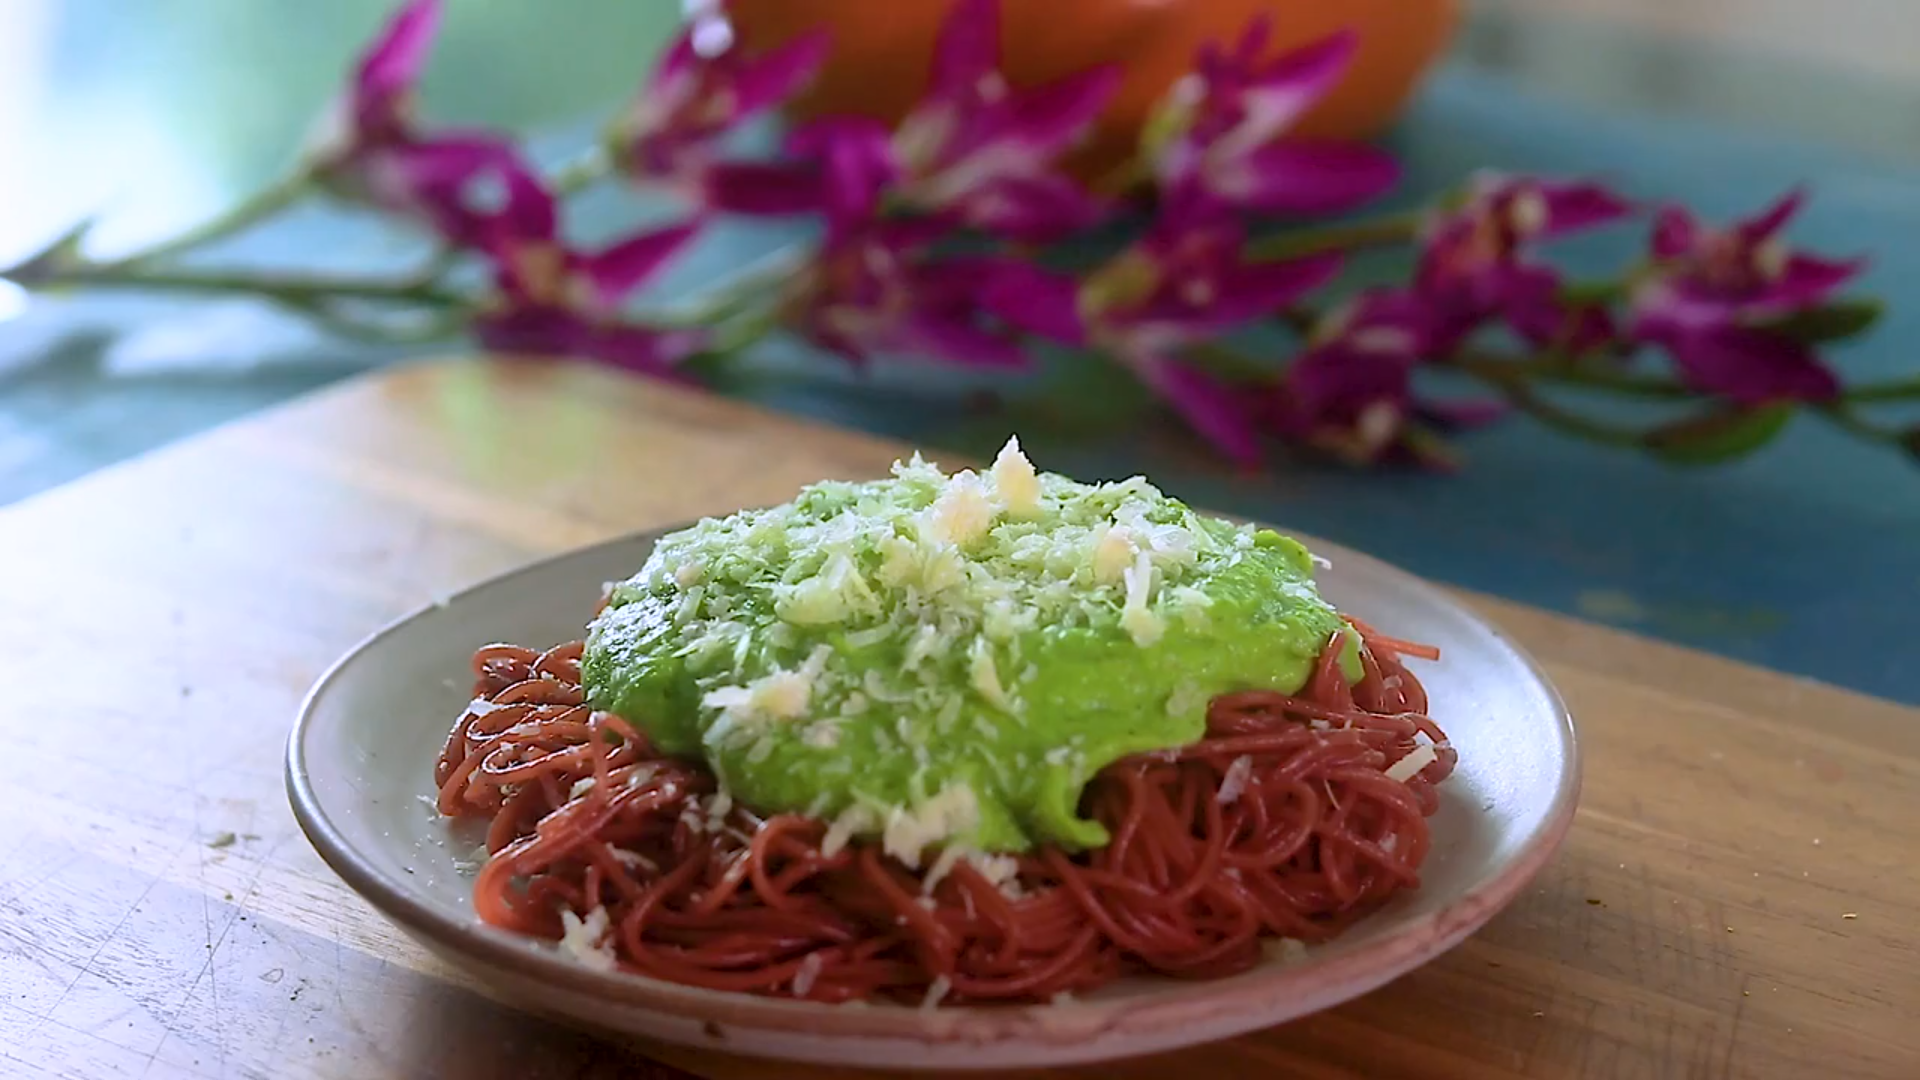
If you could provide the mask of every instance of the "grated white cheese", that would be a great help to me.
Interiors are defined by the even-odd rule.
[[[609,849],[614,859],[622,865],[630,869],[637,869],[642,870],[649,874],[658,874],[659,868],[651,859],[637,852],[628,849],[617,847],[610,847]]]
[[[1019,864],[1017,858],[1011,855],[968,852],[965,860],[1004,895],[1011,899],[1018,899],[1025,895],[1018,879]]]
[[[579,799],[590,791],[596,784],[596,777],[588,776],[575,781],[569,792],[569,799]]]
[[[1222,805],[1230,805],[1238,801],[1245,790],[1251,776],[1253,763],[1252,758],[1248,755],[1240,755],[1233,760],[1225,772],[1215,800]]]
[[[1138,551],[1134,565],[1125,572],[1126,597],[1120,618],[1120,626],[1128,632],[1138,646],[1149,647],[1158,641],[1164,630],[1164,622],[1148,608],[1150,599],[1154,570],[1148,552]]]
[[[583,966],[596,970],[611,971],[617,966],[617,960],[608,937],[609,916],[604,907],[594,907],[583,920],[570,909],[561,909],[563,935],[559,945],[561,951]]]
[[[943,975],[935,978],[930,985],[919,1007],[923,1010],[931,1011],[937,1008],[940,1003],[951,992],[951,981],[947,976]]]
[[[992,465],[990,474],[995,495],[1006,512],[1015,517],[1025,517],[1038,512],[1040,508],[1041,485],[1034,466],[1020,448],[1017,436],[1012,436],[1003,447]]]
[[[792,981],[792,991],[795,997],[805,998],[812,988],[820,973],[824,963],[823,955],[818,951],[808,953],[799,964]]]
[[[920,535],[937,545],[969,546],[985,535],[993,525],[995,509],[980,478],[968,469],[950,477],[945,488],[923,515]]]
[[[777,670],[744,686],[722,687],[707,692],[702,699],[703,706],[721,710],[734,723],[754,723],[791,720],[806,715],[814,682],[806,671]]]
[[[842,811],[828,827],[821,844],[821,853],[830,859],[843,850],[855,834],[873,828],[876,823],[875,816],[871,809],[863,805],[855,804]]]
[[[964,847],[957,844],[949,844],[943,848],[923,877],[921,893],[925,896],[931,896],[936,887],[966,855]]]
[[[990,643],[985,637],[979,637],[974,640],[971,650],[969,670],[971,683],[984,700],[1003,711],[1011,711],[1011,702],[999,678]]]
[[[1412,751],[1396,762],[1385,771],[1385,776],[1394,781],[1404,783],[1410,780],[1428,765],[1436,761],[1438,756],[1433,746],[1428,744],[1420,744]]]
[[[1298,963],[1307,957],[1308,949],[1305,943],[1298,939],[1290,938],[1266,938],[1261,941],[1261,948],[1263,955],[1267,960],[1287,964]]]
[[[1111,584],[1120,583],[1139,549],[1135,542],[1132,530],[1125,526],[1114,526],[1106,528],[1098,534],[1094,542],[1091,562],[1095,581]]]
[[[918,868],[923,850],[928,846],[969,835],[980,824],[977,798],[971,787],[963,783],[952,783],[934,796],[911,808],[896,806],[888,810],[881,839],[884,851],[909,867]]]

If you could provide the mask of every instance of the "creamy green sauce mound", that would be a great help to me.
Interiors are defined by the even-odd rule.
[[[710,519],[661,540],[640,572],[614,588],[610,604],[590,627],[582,673],[592,703],[639,726],[667,753],[705,759],[730,797],[763,813],[801,812],[830,821],[829,847],[867,836],[912,866],[929,847],[982,854],[1015,852],[1043,842],[1081,849],[1106,843],[1106,830],[1078,813],[1083,786],[1104,766],[1127,755],[1188,744],[1203,736],[1206,702],[1218,693],[1247,688],[1297,691],[1342,621],[1314,588],[1308,550],[1280,534],[1200,516],[1140,478],[1098,485],[1036,472],[1011,441],[987,473],[946,473],[916,456],[883,481],[816,483],[788,504]]]

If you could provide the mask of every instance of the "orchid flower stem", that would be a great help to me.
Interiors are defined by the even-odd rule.
[[[1448,362],[1450,366],[1492,382],[1515,380],[1543,382],[1601,390],[1628,397],[1656,400],[1680,400],[1695,397],[1695,393],[1683,384],[1668,378],[1627,373],[1602,367],[1576,364],[1561,358],[1546,356],[1523,360],[1504,360],[1470,353],[1457,356]]]
[[[465,308],[472,300],[467,295],[444,288],[434,280],[375,280],[306,275],[284,275],[252,271],[148,270],[123,262],[67,266],[20,283],[35,288],[82,286],[127,288],[147,291],[258,296],[299,307],[304,304],[351,300],[451,309]]]
[[[218,215],[171,238],[126,256],[99,265],[99,269],[129,269],[150,264],[241,232],[277,214],[312,192],[313,176],[302,169],[286,176]]]
[[[1862,384],[1847,388],[1842,397],[1850,403],[1859,403],[1914,400],[1920,397],[1920,378],[1908,378],[1875,383]]]
[[[1608,424],[1565,408],[1541,397],[1527,373],[1525,362],[1488,360],[1481,357],[1463,356],[1454,358],[1446,365],[1490,383],[1515,408],[1551,428],[1592,442],[1635,449],[1646,446],[1646,437],[1643,431]]]
[[[683,325],[699,326],[730,318],[757,305],[775,302],[784,291],[782,286],[800,272],[815,252],[811,245],[798,244],[774,250],[748,264],[736,272],[725,276],[680,304],[674,305],[662,312],[667,321]]]
[[[278,297],[279,302],[307,316],[325,330],[351,340],[380,345],[410,345],[445,340],[458,335],[465,326],[465,312],[443,312],[429,319],[408,324],[390,324],[374,322],[347,314],[326,299]]]
[[[1899,430],[1869,421],[1855,413],[1844,403],[1831,403],[1814,408],[1815,412],[1839,429],[1855,436],[1875,442],[1899,444],[1903,441],[1903,433]]]
[[[1286,232],[1252,241],[1245,249],[1245,257],[1251,261],[1283,261],[1331,251],[1345,251],[1407,243],[1417,235],[1423,216],[1415,212],[1344,223],[1327,227]]]
[[[576,194],[592,186],[613,172],[613,159],[604,146],[593,146],[559,167],[549,179],[551,190],[560,197]]]

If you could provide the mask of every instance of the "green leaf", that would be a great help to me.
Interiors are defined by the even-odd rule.
[[[1907,428],[1901,435],[1900,440],[1901,445],[1911,457],[1920,463],[1920,424]]]
[[[1886,309],[1884,302],[1875,298],[1844,299],[1788,316],[1767,325],[1766,329],[1804,343],[1811,344],[1847,339],[1865,332],[1876,324]]]
[[[1750,454],[1770,442],[1784,430],[1794,413],[1792,404],[1775,404],[1754,408],[1720,407],[1652,429],[1642,439],[1646,449],[1667,462],[1680,465],[1707,465],[1733,460]]]
[[[1593,307],[1604,307],[1621,299],[1625,293],[1625,285],[1618,281],[1592,281],[1588,282],[1569,282],[1562,285],[1560,295],[1563,302],[1569,306],[1578,308]]]
[[[55,238],[46,246],[11,269],[0,270],[0,275],[24,286],[33,287],[82,261],[81,246],[98,219],[88,215]]]

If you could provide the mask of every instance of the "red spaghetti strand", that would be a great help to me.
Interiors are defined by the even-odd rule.
[[[1426,712],[1427,696],[1401,658],[1434,659],[1435,650],[1385,636],[1355,620],[1363,678],[1349,685],[1338,661],[1347,630],[1336,634],[1298,695],[1244,690],[1210,702],[1206,736],[1189,746],[1115,762],[1089,784],[1082,809],[1110,832],[1106,848],[1077,854],[1047,847],[1020,857],[1016,880],[999,886],[964,859],[935,883],[860,841],[828,855],[823,823],[792,814],[761,818],[742,806],[710,818],[715,781],[703,765],[663,757],[627,719],[588,710],[579,681],[581,642],[544,651],[492,644],[473,654],[475,702],[457,720],[433,771],[442,813],[486,822],[489,858],[474,882],[475,910],[487,923],[557,940],[564,910],[583,920],[603,908],[610,931],[600,946],[630,971],[713,989],[842,1001],[880,997],[919,1002],[937,989],[950,1001],[1032,1001],[1093,989],[1134,969],[1187,978],[1223,977],[1256,964],[1273,938],[1325,942],[1403,889],[1416,887],[1431,841],[1427,820],[1458,755]],[[1404,781],[1387,775],[1395,763],[1418,751],[1432,760]]]

